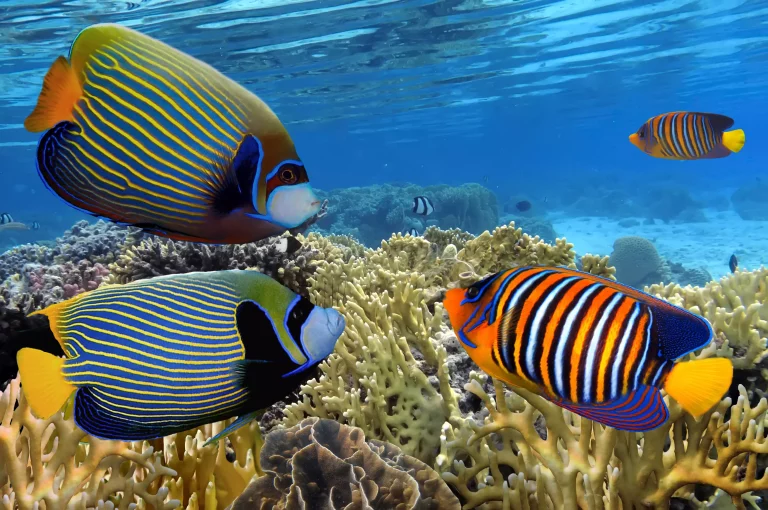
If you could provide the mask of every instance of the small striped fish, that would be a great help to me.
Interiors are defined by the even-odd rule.
[[[492,275],[466,289],[452,289],[447,292],[444,304],[458,338],[475,363],[493,377],[540,394],[561,406],[589,419],[623,430],[644,431],[660,426],[668,419],[668,411],[660,392],[661,386],[687,410],[695,415],[703,414],[720,400],[732,380],[731,360],[718,358],[679,363],[673,361],[708,344],[712,337],[711,327],[703,318],[629,287],[579,271],[550,267],[520,267]]]
[[[130,441],[160,437],[235,416],[241,417],[215,439],[222,437],[251,420],[255,413],[291,393],[306,377],[305,371],[329,355],[344,327],[344,318],[334,310],[317,307],[260,272],[238,270],[164,276],[128,284],[101,287],[35,313],[46,315],[50,327],[20,341],[17,359],[26,396],[34,413],[41,418],[48,418],[69,402],[77,425],[94,437]],[[40,349],[51,333],[63,350],[64,360]]]
[[[744,130],[725,131],[734,124],[734,120],[723,115],[693,112],[671,112],[651,118],[629,137],[631,143],[653,157],[678,160],[688,160],[721,158],[741,150],[745,142]]]
[[[308,183],[307,173],[287,132],[275,114],[259,98],[208,65],[157,40],[120,25],[100,24],[83,29],[71,46],[69,60],[61,55],[47,73],[36,107],[24,123],[31,132],[46,131],[37,148],[37,168],[46,186],[70,205],[86,213],[144,229],[149,232],[170,238],[213,243],[246,243],[302,227],[320,211],[320,204]]]

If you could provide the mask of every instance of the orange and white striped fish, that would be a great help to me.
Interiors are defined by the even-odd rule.
[[[630,431],[648,431],[661,425],[668,419],[668,410],[659,391],[662,387],[690,413],[698,417],[718,403],[731,384],[733,369],[730,359],[716,358],[675,363],[676,359],[707,345],[713,337],[711,326],[700,316],[622,284],[579,271],[554,267],[519,267],[492,275],[465,289],[452,289],[447,292],[444,304],[459,340],[474,362],[488,374],[511,385],[528,389],[579,415],[615,428]]]
[[[742,149],[745,142],[745,134],[743,130],[724,131],[734,125],[734,120],[726,116],[710,113],[688,112],[670,112],[651,118],[629,137],[630,142],[644,152],[657,158],[680,160],[712,159],[725,157]]]

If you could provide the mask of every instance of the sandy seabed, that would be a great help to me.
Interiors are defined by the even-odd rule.
[[[579,255],[587,253],[609,255],[617,238],[627,236],[640,236],[652,240],[661,256],[670,261],[680,263],[687,268],[705,268],[716,280],[729,273],[728,260],[735,253],[742,269],[755,269],[768,263],[768,221],[753,221],[743,220],[733,211],[704,210],[708,222],[692,223],[663,223],[657,219],[654,225],[643,225],[643,218],[636,218],[639,225],[624,228],[617,220],[601,217],[560,217],[551,219],[558,236],[567,238],[574,246]]]

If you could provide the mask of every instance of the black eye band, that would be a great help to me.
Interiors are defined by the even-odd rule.
[[[297,345],[302,346],[301,335],[302,328],[310,314],[314,306],[309,300],[299,297],[294,303],[294,304],[289,310],[286,317],[286,328]]]

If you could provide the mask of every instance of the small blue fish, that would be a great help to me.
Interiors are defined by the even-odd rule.
[[[107,285],[34,313],[48,317],[49,326],[15,339],[18,365],[24,392],[34,414],[45,420],[64,407],[71,409],[78,426],[96,438],[132,441],[161,437],[235,416],[240,418],[213,440],[217,440],[250,421],[258,411],[285,397],[306,379],[306,371],[331,353],[346,324],[342,316],[334,309],[318,307],[256,270],[234,270],[164,276],[122,285]],[[50,354],[58,342],[66,358]]]
[[[81,31],[71,46],[69,58],[59,57],[48,71],[35,109],[24,122],[30,132],[45,132],[36,149],[38,174],[49,189],[77,210],[169,238],[209,243],[247,243],[306,226],[318,215],[321,205],[308,183],[307,173],[283,124],[262,100],[210,66],[159,41],[128,28],[113,24],[96,24]]]

